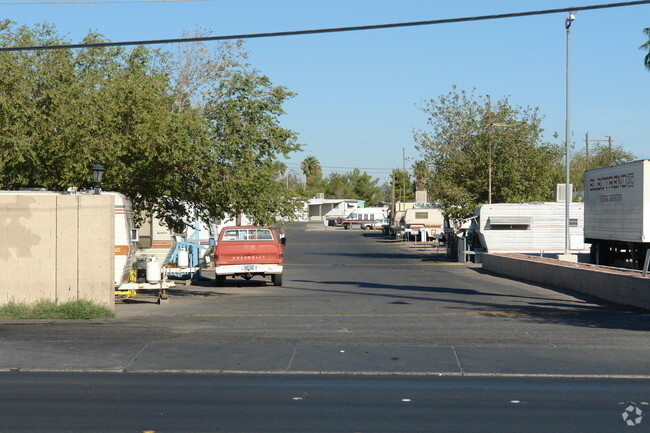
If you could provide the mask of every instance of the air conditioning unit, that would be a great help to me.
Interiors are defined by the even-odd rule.
[[[559,203],[563,203],[566,202],[566,187],[565,189],[566,184],[556,184],[555,193],[555,202]],[[569,197],[569,201],[572,202],[573,200],[573,184],[569,184],[569,188],[571,192],[571,193]]]

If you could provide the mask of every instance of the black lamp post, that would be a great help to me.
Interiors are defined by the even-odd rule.
[[[94,183],[95,194],[100,194],[100,186],[105,168],[100,162],[97,162],[92,168],[93,173]]]

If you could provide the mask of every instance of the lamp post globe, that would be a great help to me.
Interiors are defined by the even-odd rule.
[[[100,194],[100,186],[105,168],[100,162],[97,162],[92,168],[94,184],[95,192],[95,194]]]

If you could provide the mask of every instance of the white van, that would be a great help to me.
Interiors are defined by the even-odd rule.
[[[344,219],[342,224],[345,229],[360,228],[362,224],[381,219],[387,219],[387,208],[383,207],[368,207],[366,208],[358,208],[350,214]]]

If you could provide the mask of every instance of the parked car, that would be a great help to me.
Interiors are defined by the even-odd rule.
[[[378,220],[366,221],[365,221],[360,224],[360,228],[364,230],[383,230],[383,226],[390,224],[388,219],[376,219]]]

